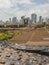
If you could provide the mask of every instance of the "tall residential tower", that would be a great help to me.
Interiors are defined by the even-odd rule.
[[[36,23],[37,21],[37,16],[34,12],[32,15],[31,13],[31,19],[32,23]]]

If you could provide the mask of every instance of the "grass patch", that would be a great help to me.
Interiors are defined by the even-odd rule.
[[[18,35],[21,34],[20,31],[16,31],[18,32],[12,34],[8,34],[3,32],[4,33],[0,33],[0,40],[5,40],[13,38],[13,37]]]
[[[14,35],[16,36],[22,33],[19,32],[21,31],[17,31]]]
[[[12,37],[12,35],[4,33],[0,33],[0,40],[2,40],[11,39]]]

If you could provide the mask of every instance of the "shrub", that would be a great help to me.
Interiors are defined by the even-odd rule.
[[[4,33],[0,33],[0,40],[3,40],[12,38],[12,35],[11,35]]]
[[[16,36],[20,34],[20,31],[18,31],[13,35],[17,35]]]

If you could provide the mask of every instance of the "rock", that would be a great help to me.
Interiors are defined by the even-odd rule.
[[[28,61],[27,62],[26,60],[25,65],[33,65]]]
[[[3,53],[0,53],[0,58],[2,54]]]
[[[2,53],[2,50],[0,50],[0,53]]]
[[[7,51],[10,51],[10,48],[6,48]]]
[[[43,62],[46,62],[48,60],[45,58],[44,57]]]
[[[42,62],[40,61],[39,60],[38,65],[42,65]]]
[[[0,64],[5,64],[5,60],[0,59]]]
[[[2,48],[2,52],[4,49],[5,48]]]
[[[17,53],[21,52],[19,51],[21,50],[17,50]]]
[[[28,57],[27,53],[22,53],[22,58],[24,59],[28,59]]]
[[[22,56],[22,52],[19,52],[19,56]]]
[[[15,65],[12,61],[10,64],[11,65]]]
[[[49,65],[49,63],[47,64],[48,65]]]
[[[20,55],[17,59],[17,60],[21,60],[21,56]]]
[[[10,54],[7,54],[6,57],[10,57]]]
[[[9,47],[7,47],[5,48],[5,47],[0,48],[0,58],[2,58],[0,59],[0,65],[3,64],[3,65],[43,65],[43,64],[46,64],[49,65],[48,61],[49,62],[49,57],[48,56],[45,56],[41,54],[41,55],[37,53],[34,53],[33,52],[31,53],[32,52],[22,51],[22,50],[17,50],[17,49],[9,48]],[[43,52],[45,49],[43,49],[43,47],[37,47],[37,48],[36,47],[33,47],[34,50],[40,48],[42,50],[43,49]],[[29,50],[32,50],[31,46],[29,47],[29,46],[27,46],[27,50],[29,49]],[[20,45],[21,47],[20,48],[25,49],[25,47],[23,48],[23,46]],[[5,60],[6,60],[6,63],[5,63]],[[4,53],[4,52],[6,52]],[[2,54],[4,54],[2,55]],[[5,55],[3,56],[3,55]],[[3,58],[5,58],[3,59]],[[7,57],[7,58],[6,58]],[[9,64],[8,64],[9,63]],[[48,64],[47,63],[48,63]]]
[[[24,63],[21,65],[26,65]]]
[[[32,57],[33,61],[37,61],[38,60],[34,57]]]
[[[30,63],[33,62],[32,58],[31,60],[30,58]]]

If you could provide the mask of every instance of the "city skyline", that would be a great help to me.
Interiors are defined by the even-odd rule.
[[[49,0],[0,0],[0,19],[3,20],[1,19],[6,20],[7,20],[7,19],[15,16],[18,17],[19,20],[22,15],[30,16],[30,14],[35,13],[39,16],[48,17],[49,15]]]
[[[18,17],[14,16],[14,17],[9,18],[5,21],[3,19],[1,20],[0,21],[5,22],[8,22],[6,21],[11,22],[15,22],[13,21],[17,22],[15,21],[20,22],[20,20],[25,20],[23,19],[29,18],[29,19],[32,23],[41,22],[42,22],[42,20],[46,22],[48,20],[49,22],[49,18],[48,17],[44,18],[43,16],[39,16],[35,13],[33,13],[29,16],[31,17],[27,17],[26,15],[21,16],[19,20]]]

